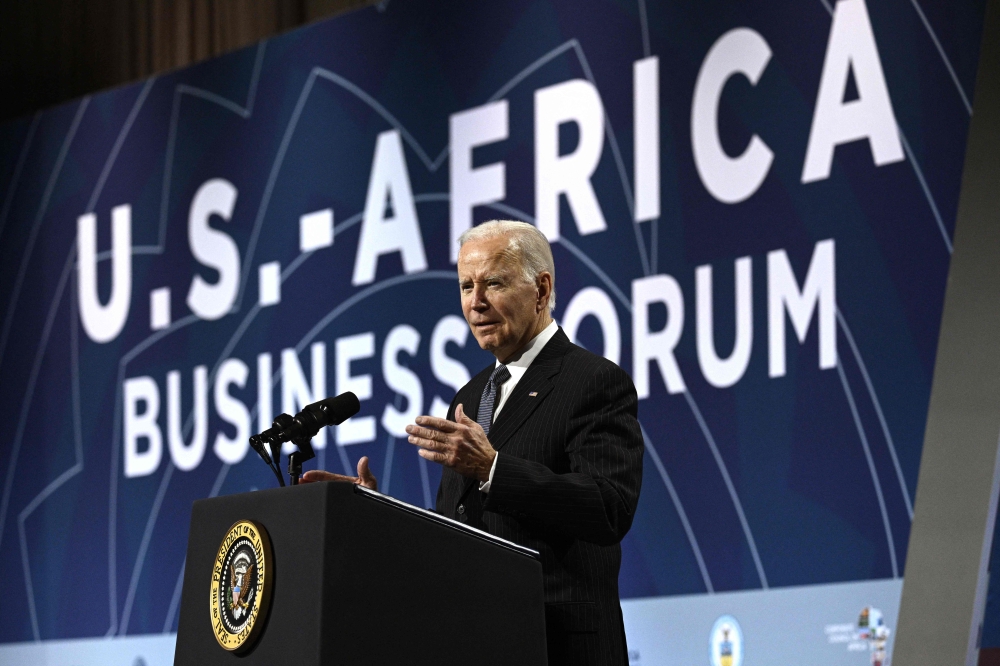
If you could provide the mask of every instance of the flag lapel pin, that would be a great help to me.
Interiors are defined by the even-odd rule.
[[[528,394],[530,398],[531,397],[537,397],[538,393],[537,391],[533,391]]]

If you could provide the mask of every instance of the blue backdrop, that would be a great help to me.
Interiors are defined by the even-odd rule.
[[[615,358],[641,385],[639,414],[647,439],[642,496],[632,530],[623,543],[622,596],[631,599],[902,578],[969,120],[984,3],[931,0],[691,2],[600,1],[408,2],[397,0],[307,27],[196,66],[96,95],[0,126],[0,421],[7,426],[0,444],[0,642],[172,632],[176,626],[191,501],[274,485],[273,476],[243,442],[265,417],[350,388],[365,399],[352,427],[327,437],[314,465],[344,472],[367,454],[385,492],[415,505],[431,506],[440,473],[399,436],[399,422],[451,400],[457,386],[492,360],[453,318],[461,315],[449,239],[472,204],[472,219],[513,218],[540,224],[554,241],[559,322],[573,321],[580,344]]]

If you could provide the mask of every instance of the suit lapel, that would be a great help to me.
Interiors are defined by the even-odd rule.
[[[550,378],[560,370],[562,357],[541,361],[535,360],[518,383],[491,427],[489,438],[492,445],[497,451],[501,450],[509,439],[530,416],[551,390],[553,386]]]
[[[517,384],[490,428],[488,439],[495,450],[500,451],[510,438],[530,416],[546,397],[553,387],[552,378],[560,371],[563,358],[572,345],[561,327],[531,364]],[[462,493],[463,497],[477,481],[474,479],[468,479]],[[479,384],[479,392],[476,396],[477,409],[481,394],[489,375]]]

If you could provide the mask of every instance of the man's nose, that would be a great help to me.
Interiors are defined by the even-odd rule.
[[[474,285],[472,293],[472,308],[478,311],[482,311],[489,308],[489,303],[486,297],[486,292],[484,287],[480,285]]]

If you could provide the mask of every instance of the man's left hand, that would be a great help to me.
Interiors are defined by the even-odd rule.
[[[418,454],[425,459],[450,467],[463,476],[477,479],[481,482],[489,481],[489,475],[496,453],[481,426],[464,414],[463,406],[459,404],[455,411],[455,422],[431,416],[420,416],[416,418],[416,425],[407,425],[408,442],[420,447]]]
[[[354,477],[329,472],[322,470],[310,470],[305,472],[300,479],[300,483],[307,483],[327,481],[347,482],[363,486],[372,490],[378,491],[377,481],[376,477],[372,474],[369,468],[369,459],[364,455],[359,461],[357,466],[358,476]]]

